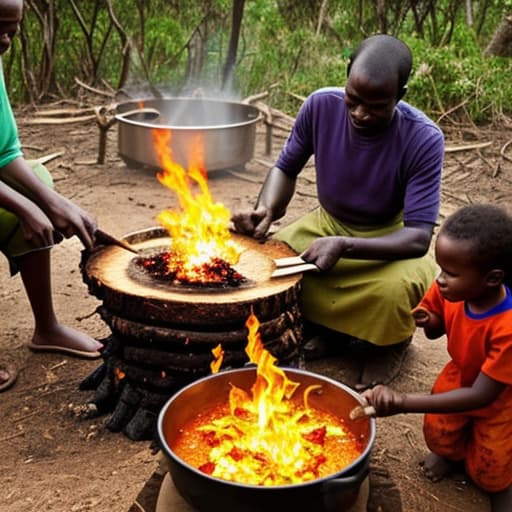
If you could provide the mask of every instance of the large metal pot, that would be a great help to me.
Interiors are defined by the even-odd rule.
[[[171,134],[170,146],[172,151],[172,158],[183,166],[188,168],[190,152],[198,154],[198,135],[204,142],[204,161],[207,171],[241,167],[254,156],[256,125],[260,118],[259,110],[251,105],[232,101],[198,98],[165,98],[140,101],[133,100],[118,105],[116,116],[118,123],[118,153],[129,167],[147,166],[157,168],[161,166],[156,153],[152,137],[152,129],[157,127],[169,130]]]
[[[367,417],[351,422],[348,415],[354,407],[361,404],[361,398],[347,386],[328,378],[298,369],[286,369],[287,377],[300,384],[294,395],[301,397],[307,387],[314,384],[322,384],[321,394],[312,393],[308,400],[312,406],[332,412],[345,420],[355,434],[363,442],[364,450],[354,462],[333,475],[300,484],[266,487],[234,483],[209,476],[183,461],[172,451],[173,442],[183,425],[196,416],[198,412],[208,409],[214,404],[227,402],[231,384],[249,391],[256,378],[256,368],[244,368],[219,373],[200,379],[176,393],[164,406],[159,415],[158,424],[158,437],[169,465],[169,469],[176,488],[186,501],[199,512],[282,512],[287,509],[296,512],[340,512],[348,509],[356,501],[359,489],[368,472],[370,455],[375,436],[375,419]]]

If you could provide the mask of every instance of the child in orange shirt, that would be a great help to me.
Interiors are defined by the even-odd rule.
[[[413,313],[417,327],[423,327],[427,338],[436,338],[446,334],[448,351],[451,358],[436,380],[430,395],[404,394],[380,385],[362,394],[376,410],[376,416],[385,416],[401,413],[425,413],[424,428],[425,441],[431,452],[424,463],[425,474],[434,481],[441,480],[456,464],[464,463],[467,472],[475,484],[490,494],[492,512],[512,512],[512,293],[510,288],[512,280],[512,217],[500,208],[490,205],[472,205],[461,209],[448,218],[440,230],[435,247],[436,260],[442,271]]]

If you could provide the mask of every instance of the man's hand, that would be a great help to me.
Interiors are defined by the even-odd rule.
[[[264,238],[268,231],[272,222],[272,214],[265,206],[260,206],[248,212],[243,212],[233,215],[231,219],[237,232],[251,236],[257,239],[261,239]]]
[[[336,264],[342,255],[343,251],[347,245],[346,237],[336,236],[329,236],[320,238],[311,243],[311,244],[301,255],[302,258],[309,263],[313,263],[322,271],[328,270]]]

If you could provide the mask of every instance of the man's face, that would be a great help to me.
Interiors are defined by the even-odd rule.
[[[370,80],[367,74],[354,68],[350,73],[345,86],[345,102],[349,111],[349,119],[354,129],[358,132],[364,135],[373,135],[382,131],[388,126],[393,117],[396,105],[398,101],[398,95],[396,79],[392,77],[379,82]]]
[[[23,2],[20,0],[0,0],[0,55],[6,52],[9,48],[12,42],[12,41],[18,30],[22,15],[22,10]]]

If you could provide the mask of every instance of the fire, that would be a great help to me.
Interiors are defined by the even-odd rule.
[[[218,344],[213,350],[212,348],[212,353],[215,359],[211,362],[210,367],[212,373],[217,373],[219,370],[222,364],[224,356],[224,351],[221,345],[222,344]]]
[[[289,379],[284,370],[276,366],[276,359],[265,349],[258,331],[259,322],[252,312],[246,323],[249,332],[246,352],[251,362],[257,365],[256,378],[249,392],[232,385],[228,404],[220,404],[202,413],[182,430],[182,434],[173,449],[182,458],[202,471],[215,477],[240,483],[266,486],[299,483],[331,474],[348,465],[360,455],[361,448],[341,420],[332,414],[310,407],[308,396],[322,386],[309,386],[305,391],[301,400],[291,400],[300,384]]]
[[[169,259],[169,271],[178,268],[193,281],[195,276],[204,272],[204,266],[221,259],[234,266],[238,261],[241,249],[232,239],[229,231],[230,211],[222,204],[213,200],[208,188],[207,174],[204,165],[204,141],[199,133],[187,149],[189,164],[188,170],[173,160],[170,145],[172,134],[168,129],[155,128],[152,132],[155,147],[162,169],[157,175],[158,181],[177,194],[179,202],[179,211],[166,210],[159,213],[156,220],[167,229],[172,240],[171,255]],[[201,276],[197,280],[204,280]]]

